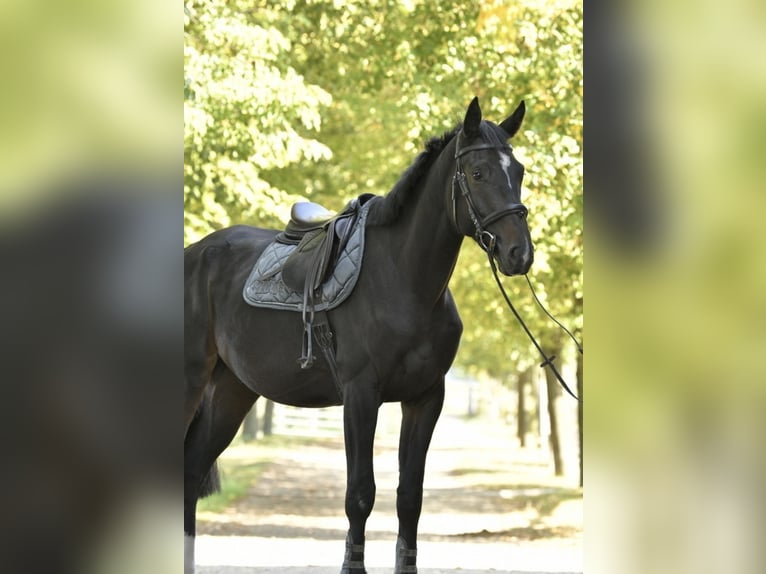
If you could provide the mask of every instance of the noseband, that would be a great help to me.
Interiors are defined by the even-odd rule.
[[[496,242],[496,236],[485,228],[489,225],[510,214],[516,214],[523,218],[527,217],[528,209],[522,203],[515,203],[506,208],[495,211],[485,216],[481,216],[473,200],[466,176],[461,165],[460,158],[468,152],[480,150],[492,149],[511,152],[510,146],[500,146],[489,144],[478,144],[459,148],[456,143],[455,159],[456,163],[456,172],[453,178],[452,191],[452,208],[453,222],[458,229],[456,214],[457,199],[455,189],[456,182],[466,201],[468,212],[475,229],[475,239],[485,252],[492,253]]]

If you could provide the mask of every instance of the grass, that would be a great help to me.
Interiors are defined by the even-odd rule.
[[[562,489],[555,492],[550,492],[542,494],[520,497],[526,500],[527,505],[532,506],[540,517],[550,516],[557,507],[563,502],[569,500],[582,499],[582,491],[573,489]]]
[[[240,440],[236,441],[222,454],[218,461],[221,483],[221,491],[198,501],[198,512],[219,513],[230,507],[246,495],[251,488],[255,485],[263,472],[269,465],[273,459],[273,452],[280,450],[310,446],[325,446],[338,442],[330,439],[312,437],[284,436],[274,435],[262,438],[257,441],[245,443]]]
[[[264,460],[252,462],[236,459],[222,458],[219,462],[219,469],[221,476],[221,491],[202,499],[198,503],[198,511],[218,513],[229,507],[246,495],[256,482],[270,462]]]

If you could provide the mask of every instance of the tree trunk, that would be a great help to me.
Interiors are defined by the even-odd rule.
[[[266,436],[271,436],[273,432],[273,419],[274,403],[270,400],[266,400],[265,409],[264,408],[263,435]]]
[[[583,402],[583,355],[578,352],[576,355],[576,372],[577,394],[580,399],[577,406],[578,410],[578,427],[579,449],[579,484],[581,488],[583,484]]]
[[[557,396],[561,393],[558,389],[558,380],[550,368],[546,368],[545,372],[548,402],[548,414],[550,425],[550,433],[549,440],[554,462],[554,471],[556,476],[563,476],[564,472],[559,436],[558,425],[558,419],[556,410]],[[557,357],[561,355],[560,345],[558,345],[553,354]]]
[[[476,402],[475,383],[471,380],[468,385],[467,410],[467,417],[470,418],[475,417],[477,413]]]
[[[247,442],[253,441],[257,439],[258,425],[257,403],[253,405],[243,421],[242,430],[242,437]]]
[[[526,447],[526,437],[528,430],[528,422],[526,408],[526,402],[525,397],[527,385],[531,379],[531,367],[520,373],[518,380],[518,392],[517,415],[517,434],[521,448]]]

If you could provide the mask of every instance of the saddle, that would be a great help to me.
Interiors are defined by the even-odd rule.
[[[292,243],[299,242],[307,232],[314,231],[321,228],[337,215],[317,203],[306,201],[295,203],[291,209],[291,216],[286,228],[280,235],[279,240],[286,243]]]
[[[336,215],[318,204],[310,202],[299,202],[292,207],[290,220],[285,229],[275,238],[278,242],[298,246],[287,259],[282,270],[282,279],[286,286],[295,291],[304,294],[304,305],[311,302],[314,294],[322,285],[329,271],[333,268],[349,237],[359,213],[359,204],[353,201],[340,213]]]
[[[277,235],[276,242],[297,246],[286,259],[281,271],[281,279],[285,286],[295,292],[303,294],[302,315],[304,330],[302,353],[299,362],[303,370],[313,365],[313,332],[316,325],[318,339],[330,365],[340,394],[339,378],[335,374],[334,358],[330,347],[332,335],[325,311],[321,310],[315,326],[316,296],[329,274],[333,271],[358,221],[363,206],[373,195],[365,194],[348,204],[341,213],[334,214],[320,205],[312,202],[300,202],[293,205],[290,220],[285,229]]]

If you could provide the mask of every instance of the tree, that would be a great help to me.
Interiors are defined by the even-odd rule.
[[[263,422],[263,432],[264,436],[271,436],[273,433],[273,421],[274,405],[273,401],[267,399],[265,404]]]
[[[285,63],[284,54],[290,50],[290,43],[277,29],[260,25],[251,15],[246,2],[235,0],[193,0],[185,4],[184,162],[185,238],[191,241],[217,228],[248,221],[274,224],[284,218],[285,211],[295,196],[271,185],[262,176],[263,170],[330,157],[330,150],[318,141],[304,136],[297,130],[316,131],[321,125],[321,109],[331,102],[330,94],[318,86],[307,83],[293,68]]]
[[[526,399],[526,389],[532,378],[532,370],[531,367],[521,372],[518,377],[517,414],[517,436],[519,440],[519,444],[522,448],[526,446],[526,438],[528,431]]]
[[[549,442],[554,465],[554,472],[556,476],[563,476],[564,471],[560,440],[557,407],[557,399],[561,393],[559,389],[558,382],[554,374],[550,369],[546,369],[545,374],[547,398],[547,410],[550,426]],[[559,343],[555,348],[556,353],[561,353],[561,346]]]
[[[190,5],[196,12],[187,17],[187,67],[185,157],[187,227],[195,233],[241,221],[276,226],[283,224],[291,201],[301,195],[336,209],[361,192],[386,193],[419,152],[425,140],[453,128],[463,116],[467,103],[478,94],[486,119],[502,120],[524,98],[528,110],[522,132],[513,141],[515,153],[527,169],[523,199],[528,206],[537,259],[530,275],[542,301],[569,327],[582,330],[582,185],[582,4],[573,0],[476,1],[457,5],[417,0],[256,0],[255,5],[237,0],[198,0]],[[498,295],[484,252],[467,240],[451,283],[465,327],[456,365],[466,372],[507,380],[510,371],[522,372],[540,360]],[[531,329],[547,342],[556,328],[536,307],[523,279],[504,279],[511,298]]]
[[[580,328],[582,323],[582,308],[575,305],[576,299],[582,297],[582,163],[581,152],[582,130],[582,10],[580,3],[528,2],[514,3],[490,2],[482,11],[482,21],[496,48],[489,51],[488,65],[495,64],[484,85],[496,94],[504,84],[513,86],[525,95],[529,109],[519,141],[514,143],[515,150],[527,167],[524,202],[530,207],[530,224],[536,249],[531,277],[542,300],[556,316],[573,327]],[[483,360],[475,362],[494,375],[508,367],[509,359],[521,369],[537,358],[519,329],[504,320],[507,313],[495,292],[495,287],[488,278],[483,253],[464,251],[464,259],[457,268],[454,288],[460,295],[461,312],[466,313],[466,300],[477,324],[499,326],[494,333],[486,327],[466,332],[459,360],[480,356]],[[534,332],[549,333],[553,327],[534,305],[522,281],[506,279],[505,283],[513,301]],[[511,72],[504,74],[494,71],[504,60]],[[504,353],[492,352],[497,347],[511,348]]]
[[[242,424],[242,438],[247,442],[252,441],[257,439],[259,420],[257,409],[257,405],[254,404],[245,417]]]
[[[529,109],[523,133],[514,144],[528,169],[526,202],[530,206],[537,261],[532,274],[542,299],[568,324],[581,324],[581,316],[571,303],[582,289],[582,163],[579,143],[582,139],[582,9],[580,4],[543,1],[474,3],[458,7],[439,3],[335,1],[296,2],[291,11],[283,11],[274,23],[293,45],[292,64],[310,81],[330,87],[334,100],[327,110],[322,139],[333,152],[333,159],[297,169],[292,166],[268,173],[269,182],[281,188],[301,190],[336,209],[360,192],[385,193],[415,156],[423,140],[455,126],[466,106],[475,93],[481,97],[485,118],[503,119],[519,99],[526,98]],[[467,371],[503,379],[510,368],[521,370],[538,359],[500,300],[483,254],[468,240],[451,284],[466,325],[457,364]],[[537,333],[553,328],[536,308],[522,281],[509,279],[506,283],[516,304]]]
[[[579,477],[579,486],[582,487],[584,483],[584,475],[583,471],[584,465],[583,442],[583,418],[584,414],[583,407],[583,358],[582,354],[576,354],[577,392],[580,399],[577,406],[578,408],[578,431]]]

